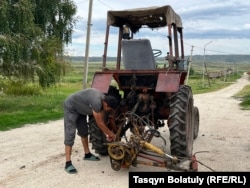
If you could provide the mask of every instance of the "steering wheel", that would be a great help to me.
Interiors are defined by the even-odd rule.
[[[152,50],[154,57],[157,57],[161,55],[162,53],[162,51],[158,49],[152,49]]]

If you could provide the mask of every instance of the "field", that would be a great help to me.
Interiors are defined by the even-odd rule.
[[[1,93],[0,104],[0,131],[10,130],[9,129],[21,127],[27,124],[32,124],[42,122],[46,122],[63,118],[63,101],[69,94],[82,89],[84,85],[83,81],[84,65],[83,61],[70,62],[70,68],[67,74],[64,76],[59,84],[46,90],[39,90],[38,94],[28,95],[13,95]],[[187,85],[191,85],[194,94],[209,92],[218,90],[231,84],[242,75],[242,73],[247,71],[247,63],[242,63],[208,62],[206,63],[207,71],[219,71],[224,70],[230,66],[233,71],[229,74],[222,77],[210,79],[203,73],[203,63],[198,61],[192,63]],[[102,65],[100,62],[90,62],[88,66],[88,76],[87,87],[91,87],[91,81],[95,71],[100,70]],[[249,108],[249,94],[250,88],[248,87],[238,96],[243,98],[247,96],[248,101],[245,105],[248,110]],[[116,65],[112,62],[111,62],[111,67]],[[1,79],[0,84],[1,86]]]

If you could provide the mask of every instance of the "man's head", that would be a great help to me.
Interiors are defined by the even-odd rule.
[[[118,103],[118,102],[115,97],[107,95],[106,97],[105,95],[104,101],[107,105],[107,107],[114,109],[117,107]]]

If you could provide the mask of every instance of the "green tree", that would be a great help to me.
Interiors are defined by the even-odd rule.
[[[63,72],[64,64],[63,58],[64,50],[64,46],[71,42],[73,29],[77,21],[76,15],[76,7],[72,0],[1,0],[0,5],[0,74],[12,80],[22,80],[24,84],[28,81],[35,81],[36,76],[38,76],[39,83],[43,88],[48,87],[58,82]]]

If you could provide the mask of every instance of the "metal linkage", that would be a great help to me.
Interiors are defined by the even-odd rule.
[[[176,170],[183,171],[191,171],[193,167],[195,167],[193,159],[188,160],[184,160],[171,155],[166,153],[161,149],[157,147],[150,143],[149,143],[148,139],[149,135],[152,136],[161,137],[163,140],[166,146],[166,140],[160,136],[160,132],[152,128],[152,124],[148,124],[144,119],[131,112],[127,112],[124,114],[119,118],[123,117],[125,119],[120,122],[125,122],[131,125],[130,129],[132,134],[130,136],[129,140],[126,139],[126,142],[121,141],[122,138],[116,137],[120,139],[112,143],[108,143],[108,152],[110,156],[110,160],[112,169],[116,171],[120,170],[122,168],[129,168],[132,164],[132,166],[136,166],[139,164],[152,166],[163,167]],[[126,125],[120,125],[117,135],[121,132],[122,128],[126,127]],[[138,160],[138,157],[146,159],[147,160]],[[144,130],[146,125],[150,129]]]

